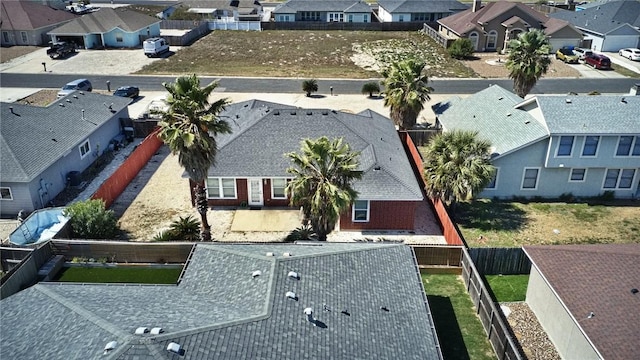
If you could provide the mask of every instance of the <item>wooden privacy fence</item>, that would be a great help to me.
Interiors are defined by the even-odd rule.
[[[423,28],[424,22],[387,22],[383,23],[377,22],[362,23],[348,22],[333,22],[297,21],[295,22],[262,22],[261,25],[263,30],[314,30],[318,31],[325,30],[362,31],[417,31]]]
[[[434,266],[462,267],[462,246],[445,246],[423,245],[411,245],[417,262],[420,267]]]
[[[493,302],[490,294],[483,282],[482,277],[476,268],[466,248],[462,248],[462,276],[467,290],[473,302],[484,329],[493,348],[499,360],[525,359],[525,357],[520,353],[518,342],[512,337],[510,329],[507,322],[497,304]]]
[[[51,248],[46,244],[34,250],[21,250],[30,252],[23,257],[21,262],[2,277],[0,284],[0,299],[3,299],[16,293],[32,285],[37,282],[39,269],[51,258],[52,254]],[[15,249],[5,248],[1,248],[3,260],[12,256]]]
[[[66,261],[71,261],[75,258],[89,259],[93,258],[95,262],[101,261],[121,263],[157,263],[161,264],[168,263],[184,263],[188,257],[195,243],[143,243],[115,241],[67,240],[54,240],[50,242],[54,255],[63,255]]]
[[[109,208],[115,200],[126,188],[139,172],[147,163],[152,156],[156,153],[162,144],[162,142],[157,136],[159,128],[145,138],[114,173],[105,181],[91,197],[93,199],[102,199],[105,203],[105,207]]]
[[[529,259],[521,248],[469,248],[468,251],[473,262],[480,275],[496,275],[529,274],[531,269],[531,263]]]

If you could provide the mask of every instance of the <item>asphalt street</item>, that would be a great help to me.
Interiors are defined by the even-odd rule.
[[[125,75],[121,76],[101,75],[94,75],[35,73],[30,74],[20,73],[0,73],[0,87],[41,88],[58,88],[63,84],[79,78],[87,78],[92,82],[94,89],[107,90],[107,81],[109,81],[112,90],[118,86],[134,84],[144,91],[158,91],[163,90],[162,83],[174,81],[176,76],[141,76]],[[540,79],[531,93],[536,94],[588,93],[592,91],[597,91],[601,93],[627,93],[633,85],[640,82],[640,80],[628,78],[620,79],[576,79],[556,78],[556,79]],[[301,92],[302,78],[252,78],[230,77],[201,77],[202,83],[215,80],[219,81],[219,91],[249,93],[294,93]],[[508,79],[435,79],[430,81],[430,86],[434,87],[434,93],[441,94],[473,94],[493,84],[497,84],[507,89],[512,89],[512,81]],[[362,84],[368,80],[362,79],[355,80],[337,79],[318,79],[319,93],[329,93],[332,86],[335,94],[360,94]]]

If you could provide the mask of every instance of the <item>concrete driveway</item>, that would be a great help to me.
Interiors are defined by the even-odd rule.
[[[592,67],[583,63],[577,64],[566,64],[573,68],[580,73],[580,76],[584,78],[624,78],[626,77],[612,70],[599,70]]]
[[[616,52],[605,52],[604,55],[610,58],[613,63],[624,67],[630,70],[640,74],[640,61],[633,61],[628,59],[621,56]]]

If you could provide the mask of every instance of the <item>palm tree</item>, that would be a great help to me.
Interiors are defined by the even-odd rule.
[[[364,84],[363,85],[361,91],[362,94],[366,94],[368,93],[369,98],[373,97],[373,93],[380,93],[380,88],[379,83],[375,81],[371,81]]]
[[[326,137],[322,137],[315,140],[306,139],[301,142],[301,153],[294,152],[285,154],[294,163],[286,172],[295,175],[294,179],[287,184],[287,193],[292,195],[290,202],[292,206],[302,206],[304,213],[317,237],[321,241],[326,241],[327,236],[335,227],[341,213],[348,209],[358,194],[352,187],[352,182],[361,178],[362,172],[357,169],[359,165],[357,158],[360,153],[351,151],[350,146],[343,142],[343,138],[338,138],[331,141]]]
[[[484,188],[491,180],[495,170],[490,161],[490,142],[477,138],[477,132],[454,130],[454,131],[442,133],[434,137],[428,146],[424,155],[424,174],[427,194],[432,198],[438,198],[450,205],[453,214],[455,212],[455,206],[457,202],[471,200],[476,193]]]
[[[385,96],[384,105],[390,107],[390,115],[395,124],[402,129],[410,129],[416,124],[417,118],[420,112],[424,107],[424,103],[430,99],[429,95],[433,90],[431,87],[427,86],[428,78],[424,71],[425,63],[415,59],[410,59],[394,63],[382,73],[385,78],[382,83],[385,88],[384,94]]]
[[[508,45],[509,53],[506,64],[506,68],[510,71],[509,76],[514,82],[514,92],[523,99],[535,85],[538,79],[547,72],[551,61],[548,55],[550,50],[547,38],[541,30],[533,30],[519,35],[518,39],[511,40]]]
[[[174,83],[163,83],[163,87],[168,91],[167,103],[170,107],[162,116],[162,120],[159,124],[161,129],[159,135],[160,139],[170,147],[172,154],[178,154],[178,160],[196,186],[194,191],[198,210],[201,218],[201,241],[211,241],[210,227],[207,220],[207,211],[206,194],[204,184],[210,167],[214,165],[217,152],[217,145],[215,137],[219,134],[230,133],[231,129],[228,123],[217,116],[229,102],[226,98],[210,103],[208,98],[218,85],[215,81],[205,87],[201,88],[199,78],[195,75],[178,77]]]
[[[310,97],[312,92],[316,92],[318,91],[318,87],[317,80],[315,79],[308,79],[303,81],[302,86],[302,90],[307,93],[306,94],[307,97]]]

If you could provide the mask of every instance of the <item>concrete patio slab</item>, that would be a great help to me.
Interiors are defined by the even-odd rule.
[[[254,232],[258,231],[265,232],[289,232],[302,225],[299,210],[262,209],[262,210],[240,210],[235,211],[230,230],[232,232]]]

